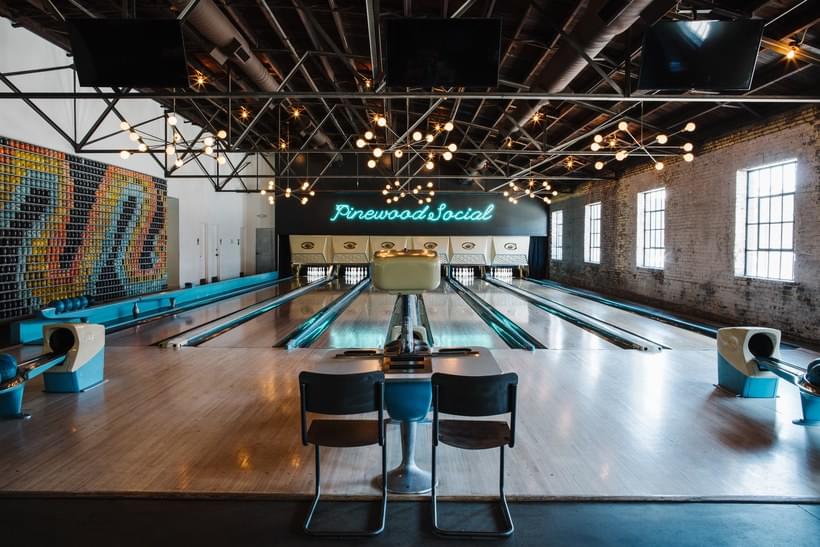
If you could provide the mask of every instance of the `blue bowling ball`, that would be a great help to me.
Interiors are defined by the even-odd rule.
[[[17,360],[11,355],[3,353],[4,354],[0,354],[0,382],[4,382],[13,379],[17,374]]]
[[[76,297],[71,299],[73,304],[74,310],[77,310],[82,309],[82,302],[80,298]]]
[[[820,359],[816,359],[809,364],[807,368],[806,376],[806,381],[814,386],[820,387]]]
[[[65,310],[68,311],[73,311],[74,309],[74,300],[70,298],[64,300],[65,304]]]
[[[57,312],[58,313],[62,313],[66,311],[66,305],[64,300],[58,300],[55,304],[55,308]]]
[[[80,306],[81,308],[85,308],[88,306],[89,302],[88,298],[85,296],[81,296],[80,299]]]

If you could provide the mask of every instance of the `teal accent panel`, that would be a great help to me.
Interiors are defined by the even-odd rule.
[[[10,418],[19,416],[22,412],[22,402],[25,383],[24,383],[7,390],[0,393],[0,418]]]
[[[392,419],[406,421],[420,421],[424,419],[430,410],[432,401],[432,390],[430,381],[391,381],[385,384],[385,408]]]
[[[104,380],[104,347],[93,357],[74,372],[45,372],[44,377],[45,391],[57,393],[76,393],[94,386],[100,383]]]
[[[722,355],[718,354],[718,384],[722,387],[732,392],[747,398],[772,398],[776,396],[777,392],[778,382],[778,378],[762,377],[750,377],[743,374],[731,365]]]

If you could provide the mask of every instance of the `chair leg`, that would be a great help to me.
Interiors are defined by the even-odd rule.
[[[315,471],[316,475],[315,494],[303,525],[303,530],[305,534],[313,536],[326,537],[371,537],[379,535],[384,531],[386,522],[387,502],[386,477],[387,477],[387,443],[385,442],[382,448],[382,495],[379,522],[379,527],[373,530],[351,531],[317,530],[311,528],[310,526],[319,502],[321,493],[320,484],[320,445],[315,445]]]
[[[482,531],[450,530],[442,528],[438,526],[438,517],[436,491],[436,449],[433,445],[432,454],[432,465],[433,487],[431,493],[433,529],[435,534],[444,537],[460,538],[467,537],[479,539],[487,539],[508,537],[512,535],[514,531],[514,525],[510,513],[504,489],[504,477],[505,469],[504,446],[500,446],[500,464],[499,487],[499,495],[502,512],[505,523],[505,528],[498,531]]]

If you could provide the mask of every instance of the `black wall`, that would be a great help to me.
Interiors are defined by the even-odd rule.
[[[541,200],[536,198],[521,198],[518,204],[511,204],[500,194],[474,193],[442,194],[436,195],[431,204],[425,204],[429,213],[437,214],[441,205],[446,204],[449,211],[459,210],[485,212],[489,206],[493,205],[492,218],[486,221],[459,221],[399,220],[347,220],[340,217],[335,221],[330,220],[336,212],[337,204],[345,204],[358,210],[399,211],[407,210],[417,212],[424,207],[408,197],[395,204],[387,204],[384,196],[379,193],[340,193],[316,195],[303,207],[296,198],[285,199],[281,197],[277,200],[275,214],[276,231],[279,236],[290,234],[317,235],[514,235],[545,236],[547,232],[547,208]]]

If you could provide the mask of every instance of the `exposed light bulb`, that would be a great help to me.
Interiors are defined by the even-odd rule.
[[[402,198],[404,198],[406,195],[406,193],[404,192],[400,192],[399,196]]]
[[[550,200],[547,196],[543,197],[543,201],[548,204],[552,202]]]
[[[263,190],[260,190],[260,194],[263,195],[265,195],[267,193],[265,189],[261,189]]]
[[[435,191],[431,190],[429,193],[429,196],[434,197],[435,195]]]
[[[623,150],[618,150],[615,155],[615,159],[618,161],[623,161],[627,156],[627,152]]]
[[[598,151],[600,148],[600,144],[593,142],[590,147],[592,151]]]
[[[369,161],[368,159],[367,166],[370,168],[375,168],[376,166],[376,161],[372,159],[370,159]]]
[[[433,182],[432,181],[428,181],[427,183],[427,187],[430,188],[434,187],[433,186]]]
[[[223,129],[217,132],[217,136],[219,139],[223,139],[227,138],[227,131]]]
[[[596,134],[593,138],[594,142],[599,143],[601,143],[603,140],[603,136],[599,134]]]
[[[373,151],[373,156],[377,158],[379,158],[383,155],[383,151],[380,147],[376,147]]]
[[[448,150],[443,153],[442,156],[444,160],[449,161],[451,160],[453,156],[451,152]]]
[[[558,195],[558,191],[557,190],[553,190],[552,192],[552,196],[556,196]]]
[[[129,130],[130,128],[130,124],[126,121],[121,121],[119,125],[120,129],[124,131]]]
[[[447,145],[448,152],[449,151],[453,153],[454,153],[457,151],[458,147],[456,143],[451,143]]]
[[[386,190],[382,190],[382,194],[386,196],[388,194],[388,190],[384,189]]]
[[[387,121],[385,117],[381,116],[377,118],[377,125],[380,127],[384,127],[387,125]]]
[[[374,133],[371,131],[369,130],[365,132],[364,136],[366,140],[372,140],[374,137]]]
[[[167,155],[171,155],[175,154],[176,150],[176,148],[173,144],[169,144],[168,146],[167,144],[165,151]]]
[[[695,123],[690,121],[685,125],[684,130],[688,132],[694,132],[696,128],[696,124]]]
[[[526,195],[529,195],[531,192],[529,188],[526,188],[525,191],[524,191]]]
[[[141,152],[146,152],[148,148],[146,144],[142,142],[140,142],[138,146],[138,150]]]
[[[173,136],[173,140],[175,143],[179,143],[182,139],[182,135],[176,132],[175,132]]]
[[[183,160],[181,158],[177,158],[175,161],[175,166],[178,168],[182,167],[184,164]]]
[[[403,151],[400,149],[396,149],[394,152],[394,156],[397,158],[401,158],[403,155]]]
[[[797,49],[798,49],[796,46],[792,46],[786,51],[785,56],[788,60],[792,60],[796,57]]]
[[[662,145],[667,143],[668,141],[668,136],[664,134],[660,134],[656,136],[656,141],[660,144]]]
[[[428,170],[432,170],[433,169],[435,165],[433,161],[428,160],[425,164],[425,168]]]
[[[511,195],[508,199],[508,200],[511,204],[514,200],[514,199]]]
[[[168,125],[172,126],[176,126],[178,122],[178,120],[175,114],[176,113],[169,113],[167,117],[167,121]]]
[[[418,202],[419,205],[423,205],[424,204],[424,200],[423,199],[419,199]]]
[[[223,165],[225,164],[227,160],[226,160],[225,156],[218,156],[216,160],[219,165]]]
[[[129,134],[129,139],[134,142],[138,141],[139,139],[139,134],[133,131],[132,130]]]
[[[683,159],[687,162],[692,162],[694,158],[694,155],[691,153],[687,153],[683,155]]]
[[[366,145],[366,141],[364,139],[360,138],[358,139],[357,139],[355,143],[358,148],[362,148]]]
[[[401,184],[399,180],[395,180],[394,182],[394,186],[399,187]]]
[[[213,148],[210,146],[206,146],[204,149],[204,153],[207,155],[209,155],[213,154]]]
[[[131,154],[130,152],[126,150],[122,150],[119,155],[122,159],[126,159],[130,158]]]
[[[618,129],[622,131],[626,131],[628,128],[628,124],[626,121],[622,121],[618,123]]]
[[[213,137],[209,135],[210,136],[206,136],[203,140],[203,144],[206,146],[210,147],[214,145],[215,141]]]
[[[302,191],[303,190],[307,190],[309,186],[309,184],[306,180],[301,186]]]
[[[387,204],[391,204],[392,202],[392,198],[387,198],[386,201]]]
[[[508,197],[509,195],[509,191],[504,190],[506,191],[503,192],[504,197]]]
[[[596,170],[602,170],[604,166],[604,164],[602,161],[599,161],[595,162],[594,166]]]
[[[444,125],[444,130],[449,132],[453,130],[454,129],[454,125],[453,122],[449,121],[447,121]]]
[[[682,149],[686,152],[691,152],[693,149],[693,144],[691,143],[685,143],[682,147]]]
[[[428,203],[429,203],[433,200],[432,199],[431,197],[427,197],[426,199],[425,197],[425,201]]]
[[[418,188],[414,188],[412,192],[413,194],[417,194],[419,193],[419,189]]]
[[[657,162],[656,162],[654,166],[656,170],[660,171],[664,169],[664,163],[659,161]]]
[[[433,142],[434,138],[434,136],[433,135],[428,133],[425,137],[426,142],[431,143]]]
[[[422,133],[419,131],[415,131],[412,133],[412,137],[413,141],[418,141],[422,140]]]
[[[311,197],[315,196],[315,191],[311,190],[309,193],[309,194]]]
[[[514,182],[510,181],[508,184],[508,186],[512,188],[515,185]]]
[[[300,201],[302,205],[306,205],[308,202],[308,198],[306,197],[302,197]]]

